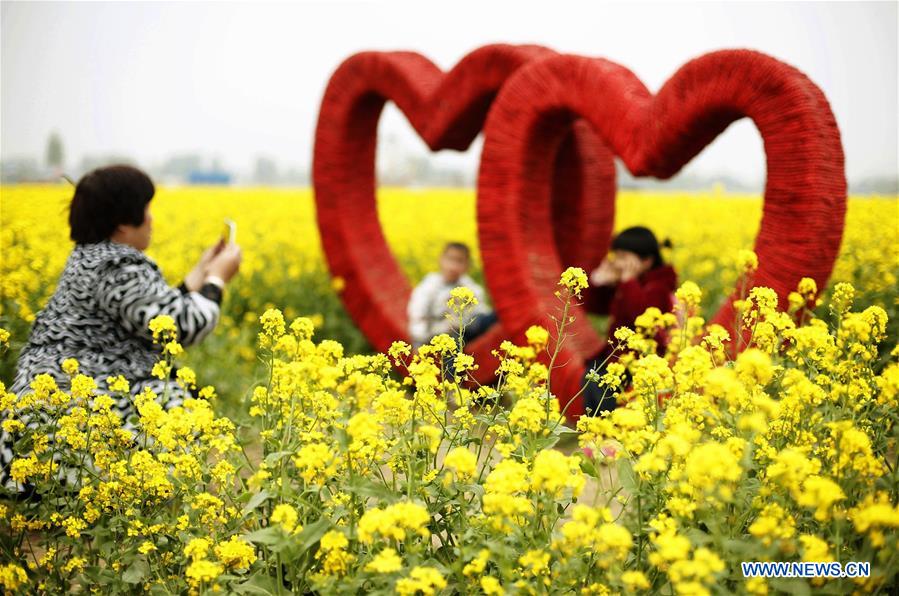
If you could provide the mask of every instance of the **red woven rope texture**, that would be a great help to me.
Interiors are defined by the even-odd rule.
[[[478,230],[487,283],[502,323],[514,341],[522,341],[529,324],[550,324],[546,316],[558,309],[552,293],[562,267],[552,235],[552,219],[547,197],[553,185],[552,166],[544,148],[553,145],[571,119],[582,118],[635,175],[668,178],[676,173],[736,119],[750,117],[763,137],[768,169],[762,220],[755,247],[761,264],[751,284],[772,287],[783,301],[804,275],[814,278],[821,289],[825,286],[840,248],[846,205],[846,187],[843,152],[838,128],[826,99],[818,87],[796,69],[769,56],[748,49],[712,52],[687,63],[653,96],[632,72],[610,61],[557,54],[527,64],[509,78],[494,103],[485,126],[485,141],[478,186]],[[584,313],[579,313],[572,329],[574,339],[561,358],[573,363],[553,373],[553,390],[563,405],[578,391],[588,346],[599,341]],[[712,319],[734,332],[731,298]],[[584,411],[580,398],[568,410],[575,417]]]
[[[494,98],[506,79],[527,62],[553,54],[550,50],[533,46],[493,45],[475,50],[445,74],[423,56],[408,52],[364,52],[348,58],[333,74],[322,101],[315,139],[313,177],[318,221],[323,248],[331,273],[345,281],[341,297],[352,318],[377,350],[386,350],[394,340],[408,339],[406,308],[411,289],[387,244],[377,216],[375,166],[377,124],[385,101],[393,101],[432,150],[467,148],[482,128]],[[560,235],[555,259],[588,268],[601,261],[612,226],[615,188],[613,157],[586,125],[574,129],[572,120],[558,130],[551,152],[544,147],[542,154],[553,161],[551,168],[559,173],[553,187],[545,189],[554,207],[546,221],[559,220],[559,228],[570,227],[576,232]],[[491,378],[496,364],[490,353],[507,334],[498,326],[466,348],[480,360],[482,381]],[[505,258],[519,258],[510,252]]]

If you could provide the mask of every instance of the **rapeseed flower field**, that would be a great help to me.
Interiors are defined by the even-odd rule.
[[[200,349],[181,356],[173,320],[159,316],[150,326],[160,346],[160,375],[179,368],[178,383],[203,386],[198,397],[167,411],[149,390],[134,397],[138,416],[126,425],[73,360],[65,363],[71,386],[61,391],[50,376],[40,375],[22,396],[0,389],[3,428],[17,438],[12,477],[33,486],[42,499],[0,502],[0,584],[7,592],[54,593],[83,588],[105,593],[283,593],[514,594],[723,593],[893,592],[899,583],[899,351],[896,347],[899,202],[894,198],[851,198],[844,244],[829,288],[819,298],[813,281],[804,279],[786,306],[767,288],[749,288],[737,308],[750,345],[732,357],[726,331],[703,323],[753,264],[750,251],[762,208],[759,197],[620,192],[616,227],[646,224],[675,245],[666,256],[679,271],[678,313],[647,312],[632,330],[620,330],[612,341],[627,357],[608,369],[601,382],[623,404],[608,416],[581,418],[573,429],[550,389],[551,336],[565,338],[570,310],[585,285],[584,271],[568,270],[560,275],[558,328],[529,330],[527,345],[501,345],[498,383],[481,387],[461,383],[477,363],[459,354],[456,338],[442,334],[417,351],[397,341],[386,354],[372,354],[346,317],[319,250],[311,194],[300,189],[161,189],[154,201],[154,257],[174,284],[204,247],[215,242],[223,217],[237,220],[245,257],[239,281],[227,290],[224,324]],[[1,381],[8,381],[17,347],[27,338],[28,324],[51,292],[71,246],[66,236],[64,187],[11,187],[2,191]],[[383,190],[379,208],[388,239],[411,280],[431,269],[445,240],[477,241],[471,192]],[[745,579],[741,561],[869,562],[865,577]],[[459,319],[475,297],[461,289],[449,301]],[[663,328],[673,340],[658,354],[654,339]],[[109,386],[127,395],[129,379],[114,379]],[[633,378],[629,388],[621,380],[626,366]],[[455,381],[443,373],[452,362]]]
[[[307,314],[316,323],[319,335],[340,341],[351,353],[367,352],[371,348],[346,315],[337,293],[341,287],[329,277],[318,238],[312,192],[308,189],[185,187],[159,189],[152,205],[155,220],[152,244],[148,252],[159,264],[170,283],[177,284],[193,265],[203,249],[216,241],[224,218],[236,220],[244,258],[240,274],[229,288],[220,325],[214,336],[191,353],[199,372],[222,385],[223,395],[239,389],[226,374],[200,363],[236,358],[241,376],[255,365],[253,336],[246,327],[268,308],[278,304],[288,317]],[[733,287],[738,273],[737,251],[752,248],[761,215],[761,197],[711,191],[702,193],[622,191],[617,201],[616,229],[645,224],[675,245],[664,256],[674,264],[681,280],[692,280],[705,290],[704,315],[716,311]],[[67,207],[73,190],[67,185],[39,186],[5,186],[0,197],[0,323],[24,342],[31,319],[51,294],[73,244],[68,238]],[[412,284],[435,268],[443,243],[454,239],[470,243],[474,252],[474,276],[480,279],[474,191],[449,189],[382,189],[379,193],[379,215],[389,244]],[[880,304],[890,313],[889,338],[899,338],[899,291],[899,200],[895,197],[850,198],[842,250],[830,283],[851,282],[859,289],[864,304]],[[10,378],[17,344],[0,363],[0,378]]]

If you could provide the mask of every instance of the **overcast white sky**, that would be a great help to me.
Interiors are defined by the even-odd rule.
[[[68,164],[76,164],[84,154],[124,153],[149,166],[175,153],[196,151],[220,158],[227,167],[248,170],[256,155],[267,154],[282,162],[308,166],[319,102],[330,73],[347,55],[367,49],[419,50],[446,69],[469,51],[490,42],[538,43],[561,51],[608,58],[628,66],[654,91],[684,62],[707,51],[744,46],[764,51],[801,69],[826,92],[842,131],[849,179],[897,175],[897,2],[803,3],[669,2],[661,3],[539,2],[346,2],[330,1],[287,4],[237,3],[2,3],[2,99],[0,148],[3,158],[44,155],[48,134],[58,129],[65,143]],[[762,180],[765,168],[760,139],[752,124],[744,120],[734,125],[687,168],[697,174],[729,173],[748,180]],[[396,134],[411,147],[422,147],[396,111],[386,114],[380,131]],[[442,158],[476,165],[476,155]]]

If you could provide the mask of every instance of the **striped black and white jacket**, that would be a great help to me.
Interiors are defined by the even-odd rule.
[[[30,391],[29,384],[36,375],[46,373],[52,375],[61,389],[68,390],[68,376],[62,371],[61,364],[66,358],[75,358],[79,363],[79,372],[96,379],[99,394],[107,391],[106,377],[122,375],[130,382],[132,395],[136,395],[148,386],[159,396],[163,395],[164,382],[151,376],[151,369],[160,356],[161,348],[153,344],[149,323],[156,315],[169,315],[176,321],[181,345],[187,346],[199,342],[213,330],[220,317],[221,290],[213,284],[206,284],[198,291],[188,291],[184,284],[176,288],[168,285],[154,261],[142,252],[128,245],[107,241],[75,246],[67,261],[54,293],[47,304],[36,316],[27,343],[18,358],[16,375],[8,391],[21,396]],[[0,430],[0,487],[8,484],[8,466],[14,456],[11,438]],[[175,383],[169,383],[167,408],[181,405],[185,392]],[[124,420],[134,413],[133,401],[126,397],[118,400],[116,408]],[[8,415],[0,412],[0,421]]]

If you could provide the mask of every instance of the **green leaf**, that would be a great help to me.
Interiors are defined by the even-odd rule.
[[[351,482],[347,484],[346,491],[360,496],[385,500],[392,502],[396,500],[397,496],[388,487],[383,484],[364,477],[357,477]]]
[[[790,594],[794,596],[810,596],[812,592],[806,579],[794,578],[773,578],[769,580],[769,584],[775,591]]]
[[[815,595],[822,594],[832,594],[836,595],[838,594],[843,595],[852,591],[848,585],[847,586],[849,580],[832,579],[822,586],[815,587],[814,592]]]
[[[582,452],[579,451],[575,453],[579,456],[580,461],[579,466],[582,472],[593,478],[599,478],[599,473],[593,460],[589,458]]]
[[[464,492],[469,492],[480,497],[484,497],[485,491],[483,485],[479,484],[465,484],[460,486]]]
[[[543,450],[550,449],[558,443],[559,439],[557,435],[553,434],[546,437],[540,437],[534,440],[534,445],[536,450]]]
[[[149,574],[149,565],[142,559],[137,559],[122,574],[122,580],[130,584],[137,584],[142,583]]]
[[[285,457],[293,454],[295,452],[289,451],[277,451],[279,452],[274,452],[267,455],[264,460],[265,464],[269,467],[271,467],[279,461]]]
[[[245,582],[237,585],[232,588],[233,592],[237,594],[250,594],[274,596],[280,593],[281,591],[273,578],[262,573],[257,573]]]
[[[706,546],[712,543],[712,537],[707,533],[697,528],[687,528],[684,532],[694,545],[699,546]]]
[[[149,594],[153,596],[170,596],[171,594],[168,588],[164,585],[154,583],[150,589]]]
[[[632,494],[636,492],[638,483],[636,475],[633,469],[631,461],[627,457],[623,457],[617,460],[618,474],[619,481],[624,490]]]
[[[268,546],[273,546],[286,541],[286,537],[280,526],[272,526],[249,533],[243,536],[244,539],[255,544],[262,544]]]
[[[90,578],[90,582],[97,585],[112,585],[121,581],[121,578],[119,574],[107,568],[102,568],[94,566],[90,566],[85,569],[84,574],[86,577]]]
[[[300,544],[302,551],[307,550],[320,540],[323,535],[331,528],[332,524],[330,519],[323,517],[311,524],[305,526],[299,535],[300,539]]]
[[[242,511],[242,517],[245,517],[270,497],[271,495],[268,491],[264,490],[253,495]]]
[[[758,560],[752,557],[758,552],[759,544],[749,539],[730,538],[723,541],[725,550],[729,553],[742,556],[744,561],[755,560]]]
[[[560,437],[575,437],[580,436],[580,432],[563,424],[558,424],[553,431],[554,434]]]

